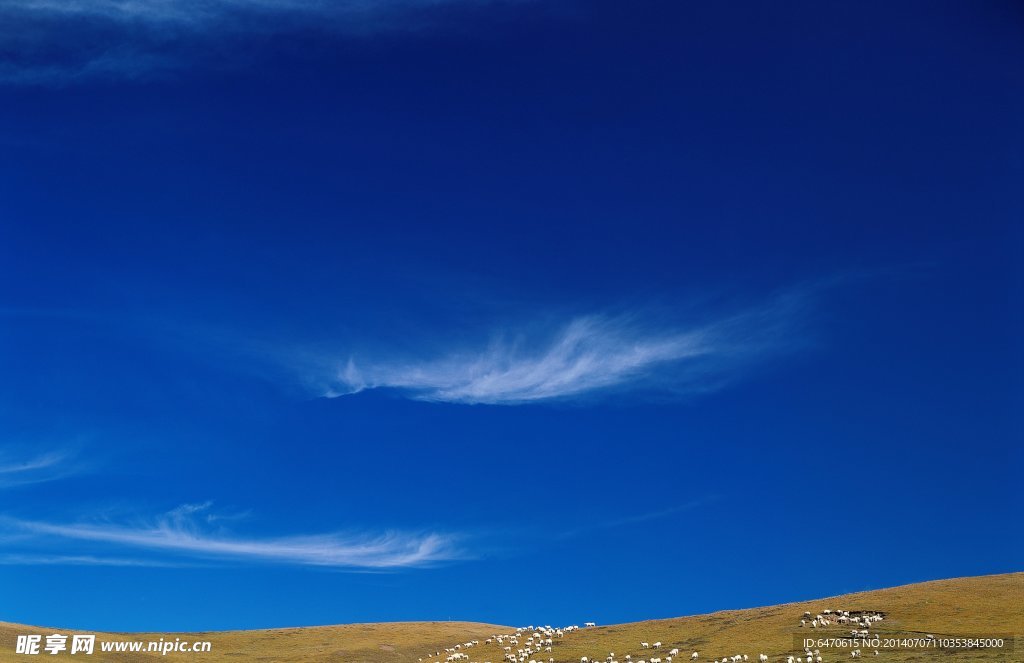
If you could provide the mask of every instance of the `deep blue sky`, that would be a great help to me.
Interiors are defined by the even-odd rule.
[[[396,0],[366,2],[359,11],[272,0],[261,9],[222,0],[168,14],[154,1],[40,4],[0,0],[0,528],[0,620],[95,629],[222,629],[387,620],[452,618],[503,623],[608,623],[773,603],[935,578],[1022,570],[1024,199],[1022,195],[1024,13],[1015,2],[440,2],[426,9]]]

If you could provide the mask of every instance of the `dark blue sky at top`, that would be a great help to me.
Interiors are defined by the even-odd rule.
[[[0,620],[116,630],[245,628],[359,621],[451,618],[512,624],[616,622],[781,602],[935,578],[1020,570],[1024,306],[1022,196],[1024,14],[1016,3],[451,2],[424,9],[388,1],[357,15],[228,10],[191,21],[34,11],[0,3],[0,330]],[[442,548],[414,561],[317,562],[317,550],[380,537],[386,531],[403,547],[436,535]],[[580,322],[588,362],[577,379],[548,362]],[[479,366],[498,368],[494,380],[465,380]],[[706,354],[682,357],[694,329]],[[279,552],[280,540],[303,548],[301,559]],[[109,71],[82,70],[101,53]]]

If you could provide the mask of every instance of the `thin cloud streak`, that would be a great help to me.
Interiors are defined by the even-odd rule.
[[[510,343],[500,339],[478,352],[457,351],[439,360],[376,362],[350,358],[323,391],[325,397],[337,397],[377,388],[395,389],[415,400],[471,404],[513,405],[550,400],[575,398],[615,388],[650,388],[679,394],[714,390],[733,377],[742,366],[799,343],[793,330],[800,297],[786,296],[762,307],[713,322],[688,328],[657,329],[634,318],[598,316],[576,318],[540,342],[522,339]]]
[[[579,527],[559,533],[557,538],[572,538],[598,530],[612,529],[662,519],[706,505],[718,499],[718,495],[710,495],[689,502],[646,513],[612,519]]]
[[[7,488],[44,482],[65,478],[71,475],[79,473],[83,468],[71,452],[60,450],[54,450],[23,459],[15,459],[9,456],[0,456],[0,488]]]
[[[154,560],[150,560],[110,557],[100,557],[85,555],[54,555],[32,554],[18,554],[0,554],[0,565],[17,566],[32,566],[39,565],[62,566],[102,566],[125,567],[181,568],[188,565]]]
[[[431,10],[449,5],[495,4],[498,0],[191,0],[173,1],[162,0],[0,0],[0,41],[8,55],[0,65],[0,84],[60,86],[100,79],[132,80],[168,74],[189,66],[197,58],[212,58],[216,67],[233,65],[226,53],[239,49],[224,49],[224,41],[311,28],[335,35],[366,36],[390,31],[417,30],[431,24]]]
[[[331,534],[292,536],[262,539],[237,537],[221,532],[215,534],[203,531],[196,523],[195,515],[207,509],[208,504],[182,506],[147,524],[132,526],[103,523],[62,524],[5,517],[0,520],[0,526],[10,531],[32,535],[37,539],[74,540],[88,543],[121,546],[158,553],[183,555],[191,557],[341,568],[381,570],[423,566],[464,557],[455,547],[453,537],[434,533],[420,535],[397,532],[387,532],[380,534]]]
[[[4,10],[53,16],[84,17],[97,17],[121,22],[165,24],[170,23],[200,25],[232,15],[251,13],[276,14],[306,14],[322,16],[367,16],[397,9],[444,4],[447,0],[428,0],[416,3],[411,0],[341,0],[332,2],[327,0],[189,0],[174,2],[158,0],[8,0],[0,4]]]

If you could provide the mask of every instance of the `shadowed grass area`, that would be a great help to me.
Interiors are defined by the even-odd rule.
[[[871,648],[862,655],[875,661],[973,661],[1002,662],[1024,661],[1024,573],[929,582],[804,602],[678,618],[587,628],[555,638],[551,653],[540,652],[530,656],[539,662],[578,663],[583,655],[601,662],[612,652],[620,663],[630,654],[636,663],[656,655],[664,660],[673,646],[682,650],[672,663],[686,663],[692,651],[698,651],[702,662],[745,653],[754,662],[762,651],[776,662],[803,653],[796,638],[849,635],[850,626],[838,625],[816,629],[798,626],[804,611],[816,614],[825,610],[882,611],[887,617],[869,630],[883,639],[933,635],[937,637],[1003,637],[1017,639],[1002,650],[881,649],[877,658]],[[444,647],[477,639],[482,644],[465,650],[470,662],[501,663],[504,652],[499,644],[484,642],[490,635],[515,631],[512,627],[462,622],[412,622],[180,634],[97,634],[97,651],[91,656],[72,657],[95,661],[248,661],[382,663],[445,663]],[[211,640],[212,652],[162,655],[152,653],[100,653],[100,640],[160,640]],[[39,660],[14,654],[16,634],[75,633],[65,629],[51,629],[0,623],[0,661]],[[852,660],[848,650],[819,647],[824,661]],[[640,641],[664,643],[658,652],[641,649]],[[41,652],[45,660],[62,660],[68,652],[53,656]],[[427,656],[441,649],[442,656]],[[585,605],[579,612],[586,617]]]

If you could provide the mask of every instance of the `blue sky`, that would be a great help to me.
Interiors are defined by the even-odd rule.
[[[1024,14],[1013,2],[735,3],[475,1],[319,3],[300,0],[210,0],[206,2],[0,0],[0,620],[112,630],[222,629],[409,619],[463,619],[512,624],[628,621],[780,602],[935,578],[1021,570],[1024,248],[1022,179]]]

